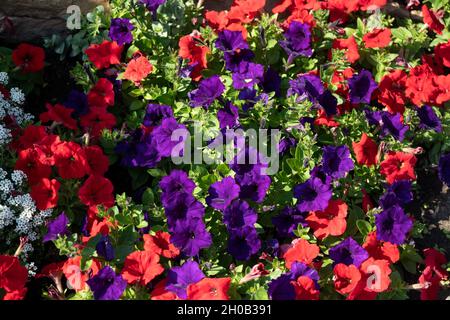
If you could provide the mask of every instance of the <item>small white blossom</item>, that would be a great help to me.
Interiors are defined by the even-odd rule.
[[[16,103],[21,105],[22,104],[25,102],[25,96],[21,89],[15,87],[10,90],[11,100]]]
[[[5,72],[0,72],[0,84],[5,85],[7,85],[9,82],[9,77],[7,73]]]

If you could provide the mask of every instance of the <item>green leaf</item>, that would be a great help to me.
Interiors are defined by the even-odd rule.
[[[356,225],[358,229],[363,236],[365,236],[370,233],[370,232],[372,228],[369,222],[368,222],[364,220],[357,220],[356,223]]]
[[[267,292],[263,287],[259,287],[256,291],[252,297],[252,300],[268,300],[268,296]]]

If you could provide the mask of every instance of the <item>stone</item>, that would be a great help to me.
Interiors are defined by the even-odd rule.
[[[35,43],[41,43],[42,37],[49,36],[53,34],[63,34],[69,31],[66,23],[67,15],[67,8],[72,5],[78,5],[83,14],[92,11],[96,6],[103,5],[107,11],[109,6],[109,0],[46,0],[0,0],[0,41],[8,43],[28,42]]]

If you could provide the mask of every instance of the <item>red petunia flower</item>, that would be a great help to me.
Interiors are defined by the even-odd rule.
[[[310,278],[306,276],[301,276],[295,281],[291,281],[291,284],[295,290],[296,300],[319,300],[319,296],[320,292],[316,289],[314,281]]]
[[[281,25],[284,29],[288,29],[291,22],[295,21],[306,24],[310,25],[311,27],[315,27],[316,23],[314,19],[314,17],[308,10],[304,9],[294,9],[291,14]]]
[[[74,142],[70,141],[65,141],[57,145],[55,152],[55,164],[58,170],[59,176],[64,179],[79,179],[83,177],[87,174],[88,167],[85,154],[81,146]]]
[[[151,292],[150,294],[151,298],[151,300],[179,300],[179,297],[174,293],[170,291],[166,290],[167,279],[163,279],[156,284],[154,288]]]
[[[17,67],[21,68],[22,72],[27,73],[32,73],[40,71],[44,68],[45,57],[45,53],[43,49],[39,47],[24,43],[18,46],[12,53],[12,59],[14,63]]]
[[[53,121],[59,124],[63,125],[69,129],[74,130],[78,130],[77,121],[71,116],[74,111],[74,109],[67,108],[62,105],[58,104],[54,106],[48,103],[46,104],[47,112],[40,114],[40,119],[42,123],[45,123]]]
[[[413,154],[401,152],[396,152],[390,151],[385,160],[381,163],[380,168],[380,173],[386,177],[386,181],[390,184],[394,183],[395,181],[404,179],[407,180],[415,180],[416,176],[414,170],[417,159]]]
[[[371,32],[364,35],[362,40],[367,48],[383,48],[387,46],[388,46],[391,41],[391,30],[387,28],[388,29],[375,29]]]
[[[46,277],[54,279],[59,278],[63,275],[63,269],[65,262],[66,261],[62,261],[58,262],[50,263],[44,266],[38,274],[36,274],[36,278],[41,278]]]
[[[323,8],[329,10],[329,18],[330,22],[340,21],[340,23],[344,23],[348,21],[350,14],[358,9],[358,0],[331,0],[322,3]]]
[[[79,189],[78,195],[82,203],[88,206],[103,205],[108,208],[114,204],[113,190],[113,186],[110,180],[106,178],[96,175],[90,175],[89,177]]]
[[[29,183],[32,185],[38,182],[43,178],[48,178],[51,173],[51,166],[43,163],[40,160],[38,151],[34,148],[29,148],[19,152],[17,162],[16,160],[15,168],[24,172],[27,176]]]
[[[432,10],[427,7],[427,5],[423,5],[421,11],[422,9],[423,20],[425,24],[438,34],[441,34],[445,27],[440,20],[437,14]]]
[[[337,292],[344,295],[351,293],[357,286],[361,278],[361,273],[357,267],[353,265],[348,266],[342,263],[338,263],[333,270],[335,276],[334,281],[334,286]]]
[[[83,291],[86,287],[86,282],[89,278],[94,276],[98,273],[101,268],[101,264],[95,259],[93,259],[89,269],[84,272],[81,268],[81,256],[75,256],[77,257],[70,258],[65,262],[63,268],[63,272],[67,280],[67,284],[69,288],[74,290],[78,292],[79,291]]]
[[[369,166],[376,165],[377,161],[378,147],[376,143],[365,133],[363,133],[359,142],[352,142],[353,150],[355,154],[356,158],[358,164],[363,165]]]
[[[13,144],[13,148],[17,151],[19,151],[30,148],[36,144],[40,143],[40,142],[43,138],[47,136],[46,127],[44,126],[32,125],[28,125],[23,131],[20,137]]]
[[[93,88],[91,88],[87,96],[88,98],[89,105],[92,107],[106,108],[109,106],[113,106],[115,102],[115,97],[113,85],[108,79],[104,78],[100,78]]]
[[[390,263],[396,263],[400,258],[400,254],[397,245],[393,244],[389,242],[377,240],[376,236],[376,232],[371,232],[367,235],[364,245],[363,243],[363,248],[368,252],[371,257],[377,260],[386,260]]]
[[[94,146],[88,146],[83,148],[84,152],[86,156],[87,166],[87,173],[90,175],[99,175],[101,176],[105,174],[108,169],[109,165],[109,158],[104,154],[102,149],[98,146],[92,145]]]
[[[128,283],[133,284],[138,283],[143,286],[147,285],[153,279],[164,271],[164,269],[159,263],[159,257],[157,254],[147,251],[137,251],[128,255],[125,260],[121,275]]]
[[[370,292],[377,292],[377,293],[385,291],[389,288],[391,282],[390,275],[392,271],[390,268],[390,263],[386,260],[377,260],[371,257],[361,264],[360,270],[364,276],[362,278],[366,284],[365,289]]]
[[[144,250],[152,252],[170,259],[177,257],[180,253],[179,249],[174,246],[170,241],[170,234],[166,232],[161,231],[157,231],[155,235],[153,236],[146,234],[143,236],[144,242]]]
[[[133,82],[137,85],[144,79],[154,70],[152,65],[145,56],[140,56],[139,58],[133,59],[128,62],[127,67],[123,75],[123,79],[129,80]]]
[[[198,81],[201,79],[201,71],[207,67],[207,62],[206,55],[210,52],[209,48],[205,45],[201,44],[203,40],[201,36],[197,31],[191,34],[181,37],[179,41],[179,56],[184,59],[189,59],[189,65],[193,66],[194,68],[190,77],[196,81]]]
[[[446,102],[450,100],[450,89],[449,91],[450,85],[450,75],[438,75],[434,80],[435,83],[438,87],[438,91],[435,100],[437,104],[441,104]]]
[[[263,9],[265,5],[265,0],[235,0],[233,4],[228,13],[228,18],[230,21],[242,23],[251,23],[256,17],[259,11]]]
[[[435,47],[434,50],[436,60],[442,65],[448,67],[450,67],[450,40],[446,43],[440,44]]]
[[[37,144],[35,146],[40,162],[47,165],[52,166],[56,165],[56,160],[55,153],[59,146],[62,142],[58,135],[51,134],[46,136]]]
[[[307,240],[303,239],[296,239],[291,247],[284,253],[283,258],[285,259],[286,267],[290,269],[293,262],[301,262],[307,264],[311,264],[315,258],[319,255],[320,249],[316,244],[310,244]]]
[[[272,13],[276,14],[277,13],[282,13],[286,11],[288,9],[293,5],[293,0],[280,0],[280,2],[272,9]]]
[[[4,295],[3,300],[23,300],[25,297],[28,290],[28,289],[24,287],[22,289],[10,292],[8,292]]]
[[[14,256],[0,255],[0,288],[5,290],[7,292],[12,292],[22,290],[25,286],[26,282],[28,278],[28,271],[25,267],[21,266],[18,258]]]
[[[88,47],[85,52],[89,59],[95,66],[98,69],[102,69],[110,67],[112,65],[119,64],[123,48],[123,47],[118,45],[117,42],[104,40],[101,44],[93,44]]]
[[[437,75],[432,70],[429,65],[420,65],[410,69],[408,77],[406,81],[406,88],[405,92],[406,96],[410,99],[412,103],[418,106],[428,103],[432,103],[438,94],[439,92],[439,87],[434,80]]]
[[[310,212],[306,219],[309,225],[314,231],[314,235],[319,239],[323,239],[330,235],[334,236],[338,236],[342,235],[345,231],[347,226],[346,221],[347,212],[348,208],[347,204],[341,200],[330,200],[327,208],[323,211]]]
[[[194,284],[190,284],[187,288],[187,300],[229,300],[228,291],[230,287],[231,282],[231,278],[204,278],[198,282]]]
[[[226,11],[219,11],[221,12],[215,11],[209,11],[209,10],[205,12],[205,18],[209,26],[213,29],[217,31],[221,31],[225,29],[225,28],[228,24],[229,21],[227,15],[228,17],[228,12]]]
[[[50,180],[46,178],[43,178],[36,184],[31,187],[31,196],[36,203],[36,207],[40,210],[45,210],[50,208],[54,208],[58,202],[58,192],[60,187],[60,183],[55,179]]]
[[[365,213],[366,213],[370,210],[374,208],[374,205],[372,200],[370,196],[365,189],[362,189],[363,196],[362,201],[362,208]]]
[[[324,110],[321,109],[317,111],[318,115],[317,117],[314,121],[314,125],[330,127],[337,127],[339,126],[339,122],[335,121],[333,117],[334,116],[328,116]]]
[[[379,84],[379,88],[378,101],[386,107],[390,113],[399,113],[403,114],[405,109],[406,100],[405,90],[406,86],[406,82],[408,75],[402,70],[394,70],[394,71],[384,76]]]
[[[440,288],[440,282],[448,278],[448,274],[446,270],[441,266],[446,264],[447,261],[444,255],[438,251],[432,248],[424,249],[425,259],[425,263],[426,267],[419,278],[419,282],[423,287],[421,290],[421,300],[437,300]]]
[[[345,50],[345,55],[347,59],[350,63],[353,63],[359,60],[360,56],[358,51],[358,47],[355,38],[352,36],[346,39],[336,39],[333,41],[332,48],[335,49],[341,50]]]
[[[112,113],[108,113],[105,109],[99,108],[92,108],[89,113],[85,115],[80,118],[80,125],[85,128],[91,128],[91,133],[93,137],[98,138],[101,134],[104,129],[110,129],[114,127],[116,123],[116,118]]]

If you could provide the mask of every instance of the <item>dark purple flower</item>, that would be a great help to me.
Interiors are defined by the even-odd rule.
[[[176,196],[170,205],[165,207],[165,213],[167,218],[167,222],[169,230],[173,230],[176,226],[176,222],[180,220],[184,220],[196,218],[203,218],[205,209],[202,203],[196,200],[192,195],[183,193]]]
[[[111,23],[109,32],[109,36],[111,40],[115,41],[120,45],[122,45],[132,43],[133,39],[133,36],[131,31],[134,30],[134,26],[132,24],[129,19],[123,18],[115,18],[111,20]]]
[[[443,154],[440,158],[439,162],[438,171],[440,180],[446,184],[448,186],[450,186],[450,153],[446,153],[448,154]]]
[[[307,212],[301,212],[295,207],[290,207],[288,206],[283,209],[279,215],[272,218],[272,222],[276,229],[279,236],[280,237],[286,238],[295,236],[293,231],[297,230],[298,225],[300,224],[305,227],[307,226],[307,222],[305,220]]]
[[[281,78],[279,74],[273,68],[269,67],[265,73],[264,72],[263,78],[260,84],[265,93],[275,92],[275,96],[279,96],[280,94]]]
[[[174,293],[182,299],[187,299],[187,294],[186,290],[189,285],[196,283],[206,277],[203,272],[202,272],[198,263],[194,261],[186,261],[182,266],[178,267],[172,267],[168,272],[167,277],[166,290],[170,291]]]
[[[69,231],[67,227],[68,226],[70,222],[68,218],[64,212],[63,212],[53,220],[47,224],[47,234],[43,237],[43,241],[44,243],[50,241],[55,240],[61,235],[68,235]]]
[[[291,281],[296,281],[300,276],[304,276],[308,277],[313,280],[317,289],[319,289],[318,283],[319,279],[319,276],[316,270],[309,268],[306,264],[299,262],[294,262],[291,266],[291,271],[287,273],[283,274],[279,277],[271,281],[268,286],[268,294],[271,300],[295,300],[296,295],[294,287],[291,285]]]
[[[240,188],[232,177],[226,177],[220,181],[214,183],[210,186],[209,191],[209,195],[206,199],[207,204],[212,207],[218,210],[222,211],[229,207],[233,200],[239,197]]]
[[[337,114],[337,100],[335,96],[329,90],[325,90],[318,98],[318,102],[322,108],[323,108],[327,115],[328,116],[332,116]]]
[[[210,77],[202,80],[199,84],[198,88],[192,91],[188,95],[190,102],[191,107],[203,107],[206,109],[218,98],[221,96],[225,89],[225,87],[221,81],[219,75],[214,75]]]
[[[63,104],[65,107],[69,108],[74,109],[73,116],[78,117],[84,115],[86,115],[89,111],[89,106],[87,96],[82,92],[75,90],[71,90],[66,100]]]
[[[166,105],[152,104],[148,104],[146,111],[146,113],[144,118],[143,125],[148,127],[160,125],[161,121],[166,118],[173,118],[173,111],[171,107]]]
[[[110,237],[107,235],[102,235],[96,246],[96,250],[98,255],[102,257],[107,261],[111,261],[114,260],[115,256],[114,248],[113,248]]]
[[[297,206],[298,209],[303,212],[306,211],[321,211],[325,210],[328,206],[329,201],[332,196],[332,191],[330,185],[323,183],[321,179],[314,177],[312,177],[305,182],[294,187],[294,196],[298,199]]]
[[[161,160],[161,155],[159,151],[158,152],[158,147],[156,141],[151,134],[145,134],[142,141],[136,144],[134,149],[131,154],[125,155],[134,157],[130,161],[134,164],[133,167],[153,168],[157,166],[157,165]]]
[[[348,237],[337,245],[333,247],[329,250],[329,254],[330,258],[334,261],[334,264],[342,263],[346,265],[350,265],[352,264],[358,267],[367,259],[370,257],[367,251],[355,241],[352,237]]]
[[[338,179],[343,177],[350,171],[354,169],[354,163],[350,156],[350,149],[345,145],[340,146],[325,146],[323,149],[323,156],[322,160],[323,166],[323,172],[333,178]]]
[[[382,115],[382,111],[373,111],[367,108],[363,110],[364,111],[366,118],[369,124],[370,125],[379,126],[381,123]]]
[[[350,90],[350,102],[354,104],[362,103],[366,103],[366,104],[370,103],[372,94],[374,90],[378,87],[376,82],[374,80],[372,75],[370,71],[366,70],[361,70],[358,74],[354,74],[348,81],[348,83]]]
[[[223,30],[218,33],[218,37],[215,43],[216,48],[217,48],[223,51],[235,51],[239,49],[248,49],[249,47],[247,43],[244,39],[241,31],[240,31]]]
[[[412,185],[411,181],[407,180],[398,180],[393,183],[394,184],[389,185],[386,194],[391,194],[397,199],[397,203],[401,205],[405,205],[413,200]]]
[[[425,106],[419,107],[416,109],[417,113],[420,120],[420,124],[419,127],[423,129],[432,129],[439,133],[442,132],[442,127],[441,122],[439,118],[434,111],[433,108],[427,105],[423,105]]]
[[[258,84],[262,80],[264,73],[264,69],[263,65],[244,61],[240,63],[238,71],[232,74],[233,83],[233,87],[238,90],[245,88],[253,88],[255,84]]]
[[[250,171],[254,171],[262,174],[262,171],[264,171],[264,168],[267,168],[267,162],[264,160],[262,155],[255,148],[249,147],[245,147],[245,149],[239,151],[229,165],[231,169],[239,175],[243,175],[250,172]]]
[[[403,124],[400,113],[392,114],[388,112],[383,112],[381,117],[382,121],[382,131],[380,137],[384,137],[390,134],[397,140],[401,142],[404,138],[406,133],[409,129],[408,125]]]
[[[318,76],[310,74],[303,74],[293,80],[289,81],[290,86],[287,92],[287,96],[290,96],[296,94],[299,96],[298,100],[302,100],[305,96],[312,102],[316,101],[323,93],[325,89],[320,78]]]
[[[236,229],[241,228],[245,226],[251,226],[253,227],[256,222],[258,217],[256,212],[248,204],[248,203],[242,200],[234,200],[232,204],[225,208],[223,215],[223,221],[229,230],[232,229]]]
[[[284,34],[285,40],[280,42],[280,46],[285,50],[288,55],[296,57],[296,56],[300,55],[308,57],[312,56],[311,42],[311,38],[310,25],[306,24],[296,21],[292,21],[289,26],[288,30]]]
[[[171,156],[173,152],[177,152],[174,156],[182,156],[184,148],[184,142],[187,138],[189,134],[188,130],[183,124],[179,124],[174,118],[166,118],[162,120],[161,125],[154,129],[152,136],[155,141],[156,145],[159,155],[163,157],[167,157]]]
[[[87,283],[92,291],[94,295],[94,300],[119,300],[127,286],[127,281],[123,279],[121,275],[117,275],[111,267],[106,266],[99,271],[96,275],[87,281]]]
[[[225,52],[224,55],[225,65],[227,70],[233,72],[239,72],[239,70],[241,63],[246,62],[250,62],[254,57],[255,56],[253,52],[249,49],[242,49],[242,50],[230,52]]]
[[[239,126],[239,112],[238,114],[239,109],[229,101],[227,101],[224,107],[218,111],[217,116],[217,117],[219,121],[220,129],[229,128],[234,128],[238,126]]]
[[[230,230],[230,236],[228,242],[228,251],[234,258],[238,260],[245,261],[249,260],[251,256],[255,254],[260,250],[261,246],[261,242],[259,238],[255,228],[248,226],[242,227],[244,228]]]
[[[240,198],[245,199],[250,199],[260,204],[264,199],[271,184],[271,180],[269,176],[260,173],[259,170],[253,170],[242,175],[238,174],[235,177],[235,178],[240,187]]]
[[[292,137],[285,137],[287,138],[282,138],[279,142],[278,146],[278,150],[281,155],[283,155],[287,152],[293,147],[297,145],[297,143],[298,143],[296,139]]]
[[[241,100],[246,100],[246,102],[242,107],[242,111],[246,112],[251,108],[259,101],[261,100],[261,96],[257,96],[257,91],[258,90],[254,89],[245,88],[239,92],[238,99]]]
[[[391,242],[392,244],[396,244],[400,245],[405,243],[406,238],[413,226],[411,219],[405,214],[402,208],[398,204],[384,210],[375,216],[376,231],[377,239],[379,240]]]
[[[156,11],[159,7],[160,6],[166,2],[166,0],[139,0],[140,3],[146,6],[148,10],[153,12],[154,14]]]
[[[176,203],[177,199],[184,194],[192,195],[193,191],[196,187],[195,183],[191,180],[185,172],[181,170],[176,169],[171,171],[170,175],[163,177],[160,182],[159,185],[162,191],[161,200],[164,206],[168,207],[172,204]]]
[[[328,175],[324,172],[323,167],[322,165],[317,165],[319,166],[314,167],[312,171],[310,173],[310,177],[314,177],[318,178],[325,184],[331,184],[333,180],[332,177]]]
[[[202,220],[198,218],[192,218],[194,219],[179,220],[177,221],[171,237],[172,243],[177,247],[187,256],[191,257],[197,255],[201,249],[209,247],[212,243],[212,239],[210,234],[207,230]]]

